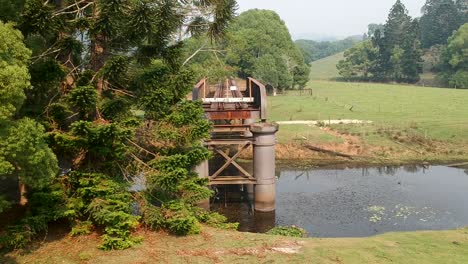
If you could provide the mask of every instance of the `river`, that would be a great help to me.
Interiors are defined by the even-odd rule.
[[[229,217],[229,221],[240,222],[240,231],[264,232],[275,226],[289,226],[294,225],[304,228],[311,237],[362,237],[394,231],[437,230],[451,229],[468,226],[468,174],[465,170],[440,166],[406,166],[400,167],[295,170],[289,169],[277,170],[277,190],[276,211],[272,213],[252,213],[251,206],[245,197],[237,197],[236,202],[224,201],[225,194],[223,190],[218,193],[218,200],[211,208]]]

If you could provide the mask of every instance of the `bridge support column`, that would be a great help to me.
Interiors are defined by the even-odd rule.
[[[254,190],[255,186],[251,184],[247,184],[246,187],[247,192],[249,200],[249,201],[253,201],[255,197],[254,196]]]
[[[202,162],[194,168],[194,172],[198,174],[200,178],[208,178],[209,176],[209,164],[208,160],[206,160]],[[210,210],[210,199],[206,199],[201,201],[198,203],[198,206],[206,210]]]
[[[244,121],[243,119],[243,124],[246,125],[251,125],[255,123],[256,122],[255,119],[245,119]],[[249,130],[250,131],[246,131],[244,134],[244,138],[245,137],[249,138],[253,136],[252,132]]]
[[[254,153],[253,157],[254,163],[254,176],[257,181],[255,188],[255,210],[262,212],[270,212],[275,210],[276,181],[275,172],[275,151],[276,137],[275,135],[278,130],[278,124],[262,123],[257,123],[250,126],[250,130],[253,134],[254,138]]]

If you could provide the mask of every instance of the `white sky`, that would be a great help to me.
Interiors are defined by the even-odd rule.
[[[286,23],[294,39],[303,38],[317,39],[331,37],[344,37],[363,34],[367,29],[367,25],[371,23],[384,23],[392,6],[397,0],[237,0],[239,7],[239,13],[246,10],[255,8],[262,9],[268,9],[276,11]],[[421,8],[427,0],[402,0],[412,17],[419,17]]]

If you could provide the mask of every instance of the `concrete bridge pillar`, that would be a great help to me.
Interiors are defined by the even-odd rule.
[[[258,123],[250,125],[250,130],[253,134],[254,140],[254,153],[253,157],[254,163],[254,176],[257,181],[255,188],[255,210],[261,212],[270,212],[275,210],[276,181],[275,170],[275,153],[276,135],[275,135],[279,128],[277,124],[265,123]]]
[[[208,178],[209,176],[209,164],[208,160],[205,160],[195,167],[193,171],[198,174],[200,178]],[[206,210],[209,210],[210,208],[210,199],[206,199],[201,201],[198,203],[198,206]]]
[[[254,119],[245,119],[247,120],[243,120],[243,124],[246,125],[250,126],[251,125],[255,123],[257,121]],[[249,138],[253,136],[252,132],[249,130],[244,133],[244,137],[245,137]]]

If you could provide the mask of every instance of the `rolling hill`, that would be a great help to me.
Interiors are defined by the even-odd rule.
[[[343,52],[337,54],[318,60],[311,63],[311,70],[310,79],[311,81],[318,80],[328,80],[333,79],[339,77],[338,71],[336,67],[337,63],[341,60],[343,59]]]

